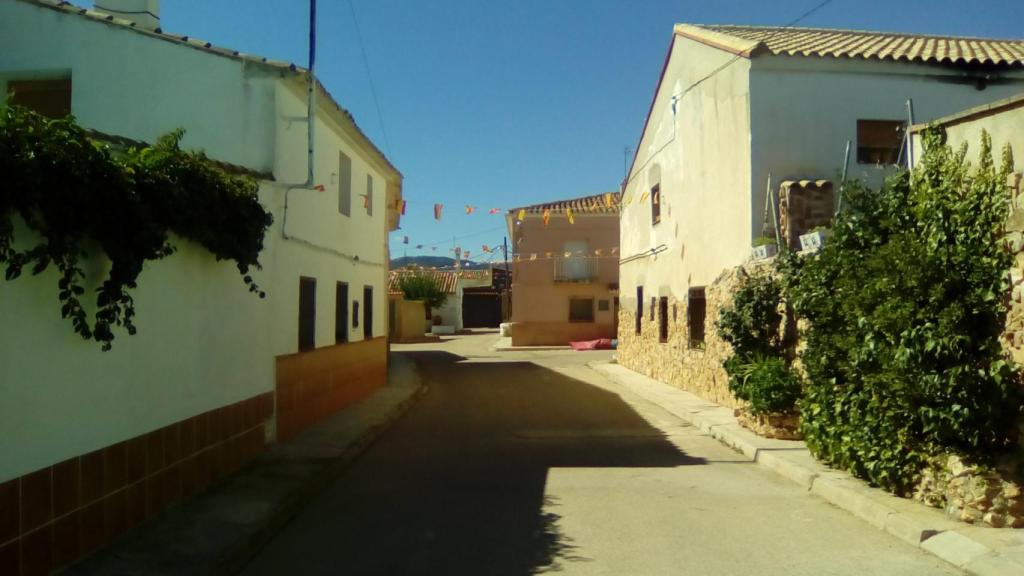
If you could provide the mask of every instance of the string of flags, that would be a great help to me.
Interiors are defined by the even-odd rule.
[[[615,257],[620,249],[616,247],[605,249],[567,251],[563,252],[551,251],[540,253],[518,253],[511,255],[510,259],[514,262],[522,262],[526,261],[531,262],[542,260],[569,259],[593,259],[605,257]]]

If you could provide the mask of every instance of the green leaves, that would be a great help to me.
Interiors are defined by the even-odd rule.
[[[844,212],[838,216],[830,242],[811,258],[784,257],[780,266],[786,298],[809,326],[803,337],[807,345],[801,356],[807,377],[800,403],[805,440],[817,457],[900,494],[912,488],[928,457],[948,452],[980,457],[996,455],[1011,444],[1011,431],[1021,406],[1019,372],[1006,358],[998,340],[1006,320],[1007,273],[1014,259],[1002,239],[1008,208],[1005,180],[1007,162],[997,169],[991,159],[991,140],[984,134],[977,168],[966,162],[966,150],[946,147],[942,133],[928,132],[921,164],[911,173],[898,173],[878,192],[851,182],[844,190]]]
[[[130,335],[136,333],[134,302],[131,296],[146,261],[159,260],[174,252],[168,237],[172,233],[199,243],[219,259],[235,260],[248,290],[263,296],[247,271],[259,267],[258,257],[272,218],[258,202],[256,182],[224,173],[201,153],[183,151],[178,147],[185,132],[179,129],[161,137],[155,146],[118,152],[91,137],[70,118],[49,120],[27,110],[12,106],[0,109],[0,170],[5,176],[5,184],[0,190],[0,265],[6,265],[5,278],[9,281],[18,278],[26,265],[37,275],[55,265],[61,274],[58,284],[62,318],[69,318],[75,331],[84,338],[99,341],[105,351],[111,348],[117,326]],[[93,322],[79,298],[85,294],[80,263],[89,257],[84,246],[97,247],[111,262],[109,274],[97,289]],[[14,250],[12,219],[16,215],[41,238],[38,244],[24,251]]]

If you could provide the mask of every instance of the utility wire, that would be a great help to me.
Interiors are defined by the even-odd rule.
[[[371,94],[373,98],[380,127],[388,156],[392,156],[392,152],[383,119],[381,109],[374,82],[358,20],[352,0],[348,1],[357,38],[360,46],[361,52],[369,83]]]
[[[679,92],[672,95],[673,106],[684,96],[692,90],[713,77],[744,56],[737,54],[720,66],[714,69],[708,74],[689,85]],[[766,43],[782,32],[794,26],[823,8],[835,0],[824,0],[811,8],[760,41]],[[671,140],[649,156],[639,170],[633,171],[634,175],[626,180],[624,186],[629,184],[642,170],[648,163],[671,143]]]

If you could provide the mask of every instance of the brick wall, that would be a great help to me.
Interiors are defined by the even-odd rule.
[[[110,542],[167,506],[194,493],[236,470],[261,452],[266,442],[266,426],[273,413],[273,394],[267,393],[216,409],[84,455],[76,457],[0,484],[0,574],[14,576],[46,574],[65,566]]]

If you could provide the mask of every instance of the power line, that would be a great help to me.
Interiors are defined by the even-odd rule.
[[[388,156],[392,156],[390,145],[385,126],[383,121],[381,109],[374,82],[358,20],[352,0],[348,1],[356,34],[360,47],[362,56],[368,79],[371,92],[374,102],[377,115],[385,146]]]
[[[714,69],[708,74],[689,85],[679,92],[672,95],[673,109],[675,105],[675,102],[682,99],[682,97],[701,84],[710,79],[743,57],[741,54],[737,54],[720,66]],[[766,43],[782,32],[794,26],[823,8],[835,0],[824,0],[803,13],[787,24],[781,27],[764,38],[760,42]],[[650,155],[641,167],[641,170],[659,153],[667,147],[675,137],[675,133],[673,131],[673,138],[668,142]],[[628,185],[640,171],[635,171],[633,178],[628,176],[625,185]]]

